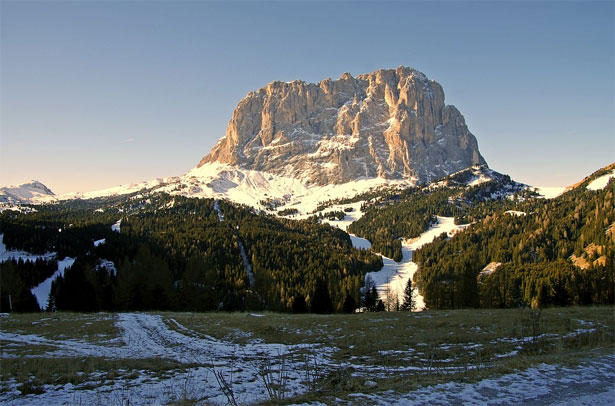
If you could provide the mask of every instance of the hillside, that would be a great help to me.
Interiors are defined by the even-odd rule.
[[[504,205],[474,223],[463,232],[450,239],[443,237],[414,253],[420,266],[415,280],[429,308],[478,307],[513,307],[521,305],[537,307],[553,305],[613,303],[615,292],[615,181],[606,182],[605,175],[611,174],[615,164],[598,171],[559,197],[550,200],[526,199],[517,203],[514,208]],[[601,188],[595,186],[599,181]]]
[[[297,300],[302,301],[304,312],[320,299],[314,296],[319,283],[324,283],[327,294],[324,300],[328,311],[340,311],[347,295],[358,302],[365,273],[382,267],[382,260],[369,252],[354,249],[347,234],[337,229],[310,221],[292,221],[255,213],[250,208],[204,199],[191,199],[160,194],[143,198],[138,195],[122,198],[73,201],[38,207],[36,212],[25,214],[4,211],[0,216],[0,226],[7,249],[18,249],[34,253],[55,252],[54,260],[66,257],[75,258],[74,264],[50,288],[56,309],[81,311],[127,309],[160,309],[213,310],[262,309],[290,311]],[[8,261],[0,264],[4,282],[2,286],[2,309],[8,309],[8,294],[24,299],[13,301],[14,310],[34,310],[28,292],[52,273],[53,266],[43,267],[39,276],[27,281],[23,276],[28,263]]]

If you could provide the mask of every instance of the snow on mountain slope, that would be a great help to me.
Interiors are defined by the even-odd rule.
[[[353,196],[375,188],[397,185],[412,186],[413,182],[406,180],[389,180],[382,178],[362,178],[342,184],[320,186],[307,184],[298,179],[281,176],[265,172],[242,169],[230,165],[212,162],[191,170],[184,175],[176,177],[160,178],[141,183],[125,185],[107,189],[85,193],[74,193],[58,196],[58,200],[80,198],[85,199],[134,193],[145,190],[152,192],[161,192],[189,197],[223,199],[265,210],[264,200],[288,208],[295,208],[302,213],[310,213],[323,201]]]
[[[532,189],[537,192],[540,196],[546,199],[552,199],[557,197],[563,194],[569,188],[565,187],[561,187],[557,186],[553,187],[542,187],[538,186],[540,187],[533,187]]]
[[[59,277],[64,275],[64,271],[72,266],[76,259],[77,258],[73,258],[67,257],[62,260],[58,261],[58,269],[52,276],[48,278],[37,286],[31,289],[32,294],[34,294],[41,309],[46,309],[48,302],[51,289],[52,282],[56,280]]]
[[[437,237],[444,233],[451,237],[458,232],[466,228],[469,225],[455,225],[453,217],[443,217],[437,216],[437,223],[428,230],[415,239],[407,240],[402,241],[402,251],[403,259],[398,263],[389,258],[383,257],[384,266],[380,271],[368,273],[365,277],[370,276],[375,283],[380,298],[385,302],[387,298],[387,292],[393,300],[397,296],[400,304],[403,303],[403,293],[408,280],[412,278],[418,269],[418,265],[412,261],[412,253],[422,247],[422,246],[431,242]],[[415,290],[414,295],[416,307],[415,310],[420,311],[424,310],[425,304],[422,296]]]
[[[15,203],[27,203],[35,201],[44,201],[56,195],[52,191],[39,181],[33,180],[31,182],[13,186],[9,186],[0,188],[0,202],[17,204]]]
[[[54,280],[61,275],[63,275],[65,270],[73,265],[75,258],[68,257],[58,261],[58,269],[53,275],[35,287],[30,290],[35,296],[41,309],[45,309],[47,305],[48,300],[51,289],[51,285]],[[41,259],[48,261],[52,260],[58,255],[54,252],[49,252],[42,255],[34,254],[25,251],[13,250],[6,250],[6,246],[3,242],[4,235],[0,233],[0,263],[11,260],[34,261]]]
[[[54,258],[56,254],[55,252],[51,252],[40,255],[36,254],[32,254],[28,252],[19,250],[8,250],[7,252],[6,246],[3,242],[4,234],[0,234],[0,263],[5,262],[10,260],[35,261],[38,259],[50,260]]]
[[[599,177],[591,182],[587,185],[587,189],[595,191],[604,189],[608,183],[611,178],[615,178],[615,169],[610,172],[604,175]]]

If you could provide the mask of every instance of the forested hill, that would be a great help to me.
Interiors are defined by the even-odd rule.
[[[2,282],[0,289],[0,311],[8,308],[10,294],[14,310],[38,310],[38,305],[30,290],[54,273],[64,257],[76,258],[74,264],[51,286],[50,309],[85,311],[112,310],[210,310],[265,309],[279,311],[349,311],[359,304],[365,274],[382,268],[382,260],[375,251],[397,260],[402,260],[401,239],[417,237],[431,226],[439,215],[454,217],[457,224],[471,224],[452,238],[443,235],[413,254],[413,261],[420,265],[414,279],[429,308],[502,307],[614,303],[615,182],[603,176],[615,170],[615,163],[600,170],[555,199],[543,199],[529,188],[483,166],[472,167],[429,185],[405,189],[389,188],[341,201],[327,201],[320,209],[336,204],[362,201],[362,217],[350,225],[348,231],[372,241],[372,250],[356,250],[346,232],[318,223],[322,214],[307,220],[292,220],[265,214],[248,207],[219,200],[189,198],[148,191],[127,195],[32,206],[22,212],[6,210],[0,213],[0,232],[8,249],[20,249],[37,255],[53,251],[57,254],[35,263],[8,261],[1,264]]]
[[[556,199],[526,199],[516,202],[512,212],[508,204],[477,221],[463,232],[450,239],[443,236],[415,253],[414,260],[420,264],[415,280],[429,308],[486,307],[501,307],[607,303],[613,303],[615,292],[615,181],[611,180],[604,189],[588,190],[589,183],[614,169],[610,164]]]
[[[31,213],[5,211],[0,214],[0,229],[8,249],[22,249],[33,253],[56,252],[59,259],[68,256],[77,258],[74,265],[52,285],[52,308],[78,311],[168,309],[186,310],[235,309],[265,309],[285,311],[311,309],[316,301],[323,301],[315,308],[324,311],[339,311],[347,297],[358,302],[365,272],[381,269],[382,260],[371,252],[354,250],[347,233],[312,221],[293,221],[255,213],[252,209],[220,201],[217,205],[223,216],[223,222],[215,209],[213,200],[188,198],[158,194],[146,196],[135,194],[129,196],[64,202],[52,205],[36,206],[36,211]],[[14,298],[23,297],[23,310],[32,310],[32,299],[28,290],[50,274],[48,269],[37,278],[22,280],[24,264],[8,261],[1,265],[3,283],[1,293],[2,310],[8,307],[8,293]],[[255,283],[251,288],[242,253],[242,249],[255,277]],[[112,224],[118,225],[121,232],[112,231]],[[19,311],[20,302],[12,304]]]
[[[401,239],[415,238],[428,229],[436,220],[436,216],[455,217],[457,224],[474,222],[498,210],[509,210],[515,208],[517,203],[536,196],[525,185],[515,182],[508,177],[491,170],[484,166],[477,166],[458,172],[431,184],[399,191],[387,193],[372,199],[363,206],[364,216],[349,226],[348,231],[371,241],[373,250],[397,261],[401,261]]]

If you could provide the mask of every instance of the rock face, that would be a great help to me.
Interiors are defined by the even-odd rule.
[[[300,179],[311,184],[343,183],[363,177],[383,177],[389,179],[407,179],[425,183],[473,165],[486,164],[478,149],[476,138],[468,129],[461,113],[453,106],[444,104],[444,93],[441,86],[413,68],[401,67],[394,70],[380,70],[354,78],[346,72],[337,80],[326,79],[317,84],[294,81],[290,83],[274,82],[259,90],[248,94],[238,105],[228,126],[226,134],[200,162],[199,167],[206,163],[216,161],[254,170],[264,171]]]

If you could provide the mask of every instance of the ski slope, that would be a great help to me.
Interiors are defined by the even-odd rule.
[[[402,260],[398,263],[387,257],[383,257],[384,267],[379,271],[366,274],[375,282],[380,299],[384,302],[387,298],[387,294],[393,301],[396,296],[400,304],[403,303],[403,293],[408,280],[412,278],[418,269],[418,265],[412,261],[412,253],[422,247],[422,246],[431,242],[437,237],[444,233],[449,237],[464,229],[468,225],[455,225],[453,217],[443,217],[437,216],[437,223],[417,238],[409,240],[402,241]],[[421,311],[425,309],[425,305],[423,297],[415,290],[414,295],[416,307],[415,311]]]

